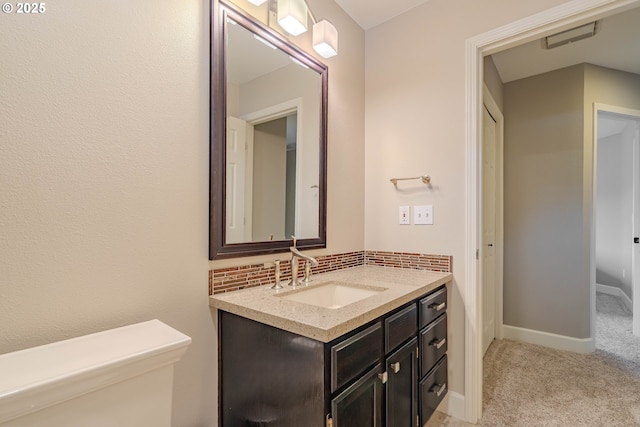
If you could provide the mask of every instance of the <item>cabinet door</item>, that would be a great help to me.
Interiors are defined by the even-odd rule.
[[[382,367],[379,363],[371,370],[337,396],[331,402],[331,408],[333,423],[333,427],[382,427],[382,412],[383,404],[382,400],[383,394],[382,390],[383,384],[379,376],[382,372]]]
[[[416,396],[417,390],[418,369],[417,356],[417,340],[415,337],[386,359],[386,370],[388,377],[387,383],[386,404],[387,427],[405,427],[416,426],[418,422],[417,417],[417,400]]]

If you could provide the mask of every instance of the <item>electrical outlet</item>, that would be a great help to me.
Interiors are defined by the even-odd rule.
[[[410,207],[408,206],[400,206],[399,209],[399,224],[402,225],[410,225]]]
[[[421,206],[414,206],[414,224],[419,225],[433,225],[433,205],[423,205]]]

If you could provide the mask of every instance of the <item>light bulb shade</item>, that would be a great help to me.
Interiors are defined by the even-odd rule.
[[[256,6],[259,6],[263,4],[267,0],[248,0],[250,3]]]
[[[277,19],[280,26],[290,34],[296,36],[301,34],[307,31],[307,18],[308,10],[306,2],[303,0],[277,0]]]
[[[313,49],[324,58],[329,58],[337,55],[338,47],[338,33],[335,27],[328,20],[322,20],[313,25]]]

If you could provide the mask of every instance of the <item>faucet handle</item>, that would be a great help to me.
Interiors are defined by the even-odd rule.
[[[280,283],[280,278],[281,274],[280,265],[281,261],[280,260],[276,260],[275,262],[274,260],[275,272],[275,282],[273,286],[271,286],[271,289],[281,289],[283,288],[281,284]]]
[[[311,278],[311,261],[307,259],[306,261],[305,259],[304,272],[304,278],[302,281],[303,284],[307,285],[312,282]]]

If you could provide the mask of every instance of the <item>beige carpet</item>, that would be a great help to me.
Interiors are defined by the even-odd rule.
[[[622,427],[640,426],[640,372],[636,363],[639,355],[634,352],[623,357],[618,354],[612,357],[611,353],[599,347],[597,353],[583,354],[565,352],[508,340],[493,342],[485,357],[484,370],[483,417],[479,425],[486,426],[519,426]],[[470,425],[437,412],[426,426],[433,427],[460,427]],[[622,334],[620,339],[631,345],[634,350],[639,338]]]
[[[494,342],[485,357],[485,386],[483,404],[484,415],[480,425],[488,426],[640,426],[640,378],[622,365],[599,354],[580,354],[558,351],[533,345],[504,340]]]

